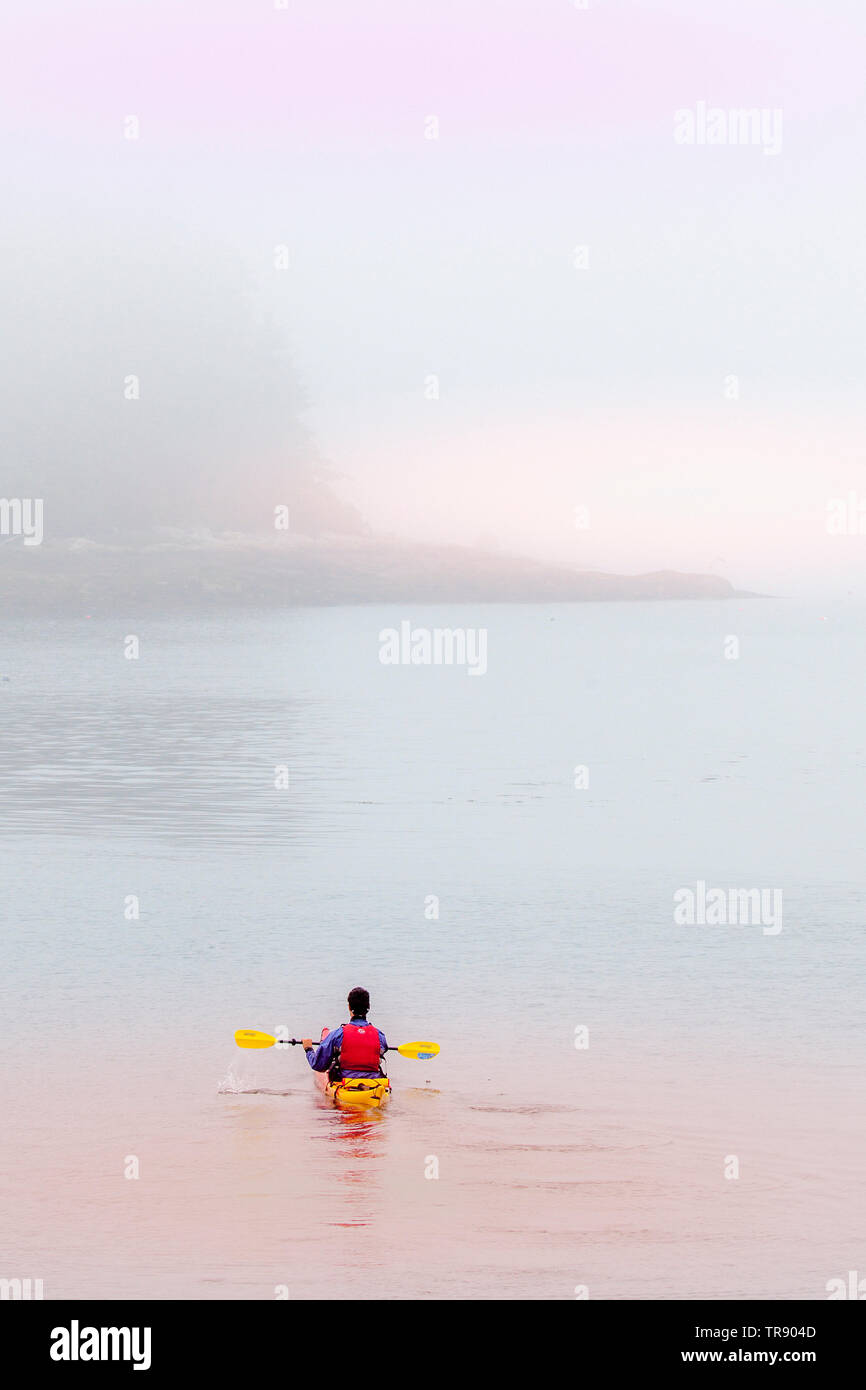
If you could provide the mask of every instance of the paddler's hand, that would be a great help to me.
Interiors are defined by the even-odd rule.
[[[311,1038],[302,1039],[302,1045],[305,1051],[308,1051],[312,1049],[314,1045]]]

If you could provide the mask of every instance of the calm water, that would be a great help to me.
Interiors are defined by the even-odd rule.
[[[4,1038],[0,1277],[43,1277],[46,1297],[273,1298],[276,1285],[297,1297],[573,1298],[580,1284],[595,1298],[825,1297],[826,1280],[866,1267],[862,1077],[866,1049],[863,1000],[866,627],[863,609],[755,600],[741,603],[311,610],[199,620],[5,624],[0,632],[0,825],[2,829]],[[434,1064],[390,1059],[395,1096],[387,1113],[358,1121],[322,1105],[299,1050],[242,1055],[231,1040],[238,1026],[311,1033],[342,1020],[347,988],[368,985],[374,1019],[394,1042],[431,1037],[443,1048]],[[487,628],[490,670],[380,665],[378,632],[408,618],[417,626]],[[783,890],[784,927],[675,925],[672,895],[701,879],[710,886]],[[140,659],[123,659],[126,634],[140,637]],[[723,656],[728,635],[740,640],[739,660]],[[589,787],[574,788],[575,766],[589,768]],[[729,1155],[739,1159],[739,1179],[724,1178]],[[276,768],[288,768],[289,789],[275,787]],[[133,1155],[141,1176],[123,1177]]]

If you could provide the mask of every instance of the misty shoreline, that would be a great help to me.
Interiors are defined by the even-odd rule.
[[[26,549],[19,544],[0,547],[0,578],[6,617],[87,614],[110,614],[134,607],[166,612],[301,606],[359,606],[383,603],[529,603],[751,598],[720,576],[661,571],[631,576],[545,563],[526,558],[459,547],[345,535],[262,537],[244,534],[148,537],[132,544],[79,538]]]

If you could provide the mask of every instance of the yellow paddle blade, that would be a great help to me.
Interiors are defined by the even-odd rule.
[[[418,1060],[428,1060],[434,1058],[440,1051],[439,1045],[434,1042],[426,1041],[417,1041],[398,1046],[397,1050],[402,1056]]]
[[[235,1031],[235,1042],[239,1047],[251,1049],[259,1049],[271,1047],[277,1042],[276,1038],[263,1032],[248,1029]]]

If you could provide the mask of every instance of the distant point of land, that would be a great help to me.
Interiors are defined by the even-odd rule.
[[[227,609],[391,603],[539,603],[590,601],[725,599],[746,596],[722,577],[665,570],[629,576],[542,562],[522,557],[455,546],[424,544],[368,535],[325,534],[310,536],[285,533],[270,537],[202,532],[96,541],[80,538],[25,548],[8,542],[0,550],[0,575],[6,616],[82,614],[109,615],[141,611],[223,611]]]

